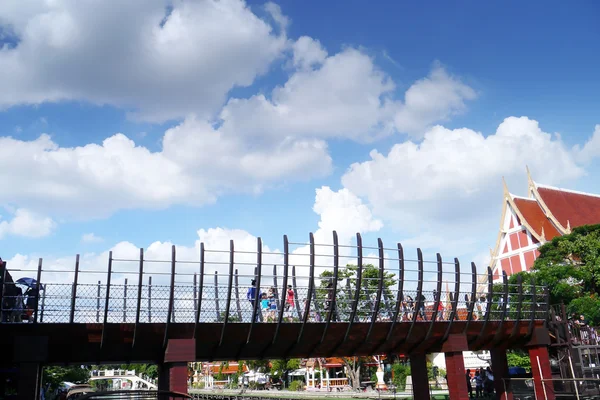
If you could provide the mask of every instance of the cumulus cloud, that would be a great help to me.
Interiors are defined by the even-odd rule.
[[[462,82],[459,78],[452,76],[437,62],[429,76],[416,82],[406,91],[404,103],[399,106],[394,118],[395,128],[401,132],[407,132],[419,136],[430,126],[435,123],[446,121],[452,116],[466,111],[466,101],[475,99],[477,95],[474,89]]]
[[[541,130],[537,121],[524,118],[509,117],[502,122],[495,133],[487,136],[466,128],[452,130],[437,126],[428,131],[420,143],[409,141],[394,145],[387,155],[374,150],[370,152],[371,160],[352,164],[341,180],[343,185],[357,195],[368,199],[377,215],[384,215],[394,221],[394,225],[403,231],[422,234],[426,232],[435,244],[440,237],[455,237],[464,233],[471,235],[482,227],[496,226],[502,192],[501,179],[504,175],[514,191],[525,194],[526,186],[525,165],[528,164],[536,180],[549,184],[560,184],[580,177],[584,172],[576,155],[576,149],[570,149],[558,138]],[[432,227],[437,235],[430,235]]]
[[[117,134],[106,139],[100,145],[94,144],[71,148],[61,147],[46,134],[33,141],[23,141],[0,136],[0,179],[9,190],[0,191],[0,201],[28,205],[34,208],[82,217],[105,216],[119,209],[164,207],[174,204],[187,204],[200,205],[212,202],[223,192],[238,191],[259,191],[262,187],[280,180],[295,181],[328,174],[331,168],[331,159],[327,152],[327,144],[318,140],[288,140],[253,147],[251,143],[235,137],[226,136],[215,130],[207,123],[191,118],[165,132],[162,151],[153,152],[121,134]]]
[[[56,223],[51,218],[42,216],[26,209],[20,208],[15,211],[15,212],[11,220],[2,220],[2,215],[0,215],[0,239],[9,235],[33,238],[38,238],[50,235],[56,227]]]
[[[325,60],[328,54],[319,41],[307,36],[302,36],[292,44],[293,56],[292,62],[294,66],[303,69],[308,69],[322,64]]]
[[[575,148],[575,152],[577,156],[580,161],[586,163],[600,156],[600,125],[596,125],[594,132],[591,138],[582,146],[576,145]]]
[[[104,239],[103,238],[98,236],[93,233],[87,233],[83,235],[82,234],[81,242],[84,243],[90,244],[91,243],[100,243],[104,241]]]
[[[193,112],[208,117],[221,106],[228,91],[234,87],[251,85],[257,76],[266,72],[273,61],[281,56],[287,45],[285,26],[287,19],[276,4],[268,4],[266,9],[276,25],[271,24],[255,15],[242,0],[160,1],[151,2],[136,0],[115,6],[114,2],[97,2],[84,5],[75,1],[53,2],[37,0],[25,5],[17,1],[3,1],[0,5],[0,26],[12,34],[15,44],[0,49],[0,88],[0,108],[20,104],[36,104],[49,101],[83,100],[98,104],[109,104],[131,110],[140,119],[158,121],[183,117]]]
[[[176,244],[176,259],[181,262],[177,264],[177,283],[191,283],[193,273],[199,273],[200,244],[205,243],[205,273],[210,280],[216,270],[222,276],[228,272],[230,240],[234,241],[235,251],[235,268],[239,270],[242,282],[246,285],[253,273],[257,258],[256,253],[258,245],[257,237],[244,230],[220,228],[198,229],[195,240],[192,245]],[[337,229],[341,244],[351,244],[356,232],[365,233],[376,231],[382,227],[381,221],[374,219],[368,207],[358,198],[346,189],[335,192],[328,187],[323,187],[316,190],[315,202],[313,209],[320,217],[319,226],[315,233],[316,244],[332,245],[332,230]],[[113,282],[122,283],[125,278],[133,279],[126,272],[137,272],[140,249],[132,242],[120,242],[103,252],[83,254],[80,260],[80,283],[94,283],[99,279],[103,281],[106,277],[84,271],[106,271],[109,251],[117,261],[113,262],[114,277]],[[145,247],[144,259],[156,261],[145,263],[145,272],[153,277],[153,284],[167,284],[173,243],[156,241]],[[44,257],[44,271],[42,279],[46,282],[64,283],[73,279],[73,274],[53,271],[73,270],[75,257],[51,257]],[[282,274],[283,250],[282,243],[263,243],[262,249],[263,253],[264,276],[270,276],[273,264],[279,265],[278,273]],[[30,275],[37,269],[38,260],[36,256],[18,254],[6,260],[9,264],[9,269],[22,271],[16,273],[15,277]],[[297,265],[299,277],[307,277],[308,246],[291,246],[290,265]],[[325,265],[332,265],[331,257],[322,256],[316,259],[321,268]],[[325,247],[320,253],[332,254],[331,247]],[[98,238],[93,234],[87,234],[83,238],[93,239]],[[290,238],[290,241],[300,241],[300,238]]]

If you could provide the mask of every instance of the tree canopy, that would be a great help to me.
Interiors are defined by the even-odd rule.
[[[344,267],[339,268],[337,280],[338,281],[335,301],[338,315],[344,318],[348,318],[355,296],[356,285],[358,281],[358,266],[349,264]],[[362,269],[361,290],[359,294],[359,303],[357,309],[357,318],[370,318],[371,309],[378,290],[380,269],[372,264],[363,264]],[[380,312],[390,312],[395,301],[393,293],[397,280],[395,274],[384,270],[383,279],[383,288]],[[321,304],[318,306],[325,308],[324,304],[328,291],[328,285],[333,282],[334,277],[332,270],[326,270],[319,275],[320,283],[316,290],[316,298]]]
[[[519,275],[523,278],[523,285],[534,283],[548,286],[550,298],[550,304],[558,304],[562,302],[566,305],[569,313],[584,314],[589,322],[596,325],[600,323],[600,225],[589,225],[574,228],[570,234],[557,237],[539,247],[540,255],[536,260],[531,272],[523,272],[511,276],[509,283],[516,283]]]

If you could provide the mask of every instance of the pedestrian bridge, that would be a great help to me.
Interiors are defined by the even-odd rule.
[[[307,243],[292,242],[284,235],[281,251],[266,250],[259,237],[250,249],[247,243],[237,246],[232,240],[227,248],[211,248],[199,242],[197,260],[178,258],[176,246],[172,247],[170,260],[146,259],[143,248],[135,258],[110,253],[105,265],[83,265],[79,256],[75,257],[72,269],[59,269],[40,260],[36,270],[16,271],[7,266],[2,292],[3,315],[11,314],[10,302],[17,277],[31,277],[32,287],[40,289],[30,312],[29,322],[3,322],[0,329],[15,348],[36,348],[36,342],[45,363],[102,363],[163,361],[166,351],[185,355],[187,361],[390,354],[440,351],[451,335],[463,335],[471,350],[522,346],[546,320],[548,305],[546,288],[521,283],[509,286],[506,275],[494,277],[490,268],[479,269],[472,263],[462,266],[458,259],[444,260],[439,253],[427,259],[419,248],[414,256],[406,256],[401,244],[386,248],[380,239],[375,246],[365,246],[359,233],[352,245],[340,245],[335,232],[327,243],[316,243],[311,233]],[[22,361],[26,354],[14,351],[13,361]]]

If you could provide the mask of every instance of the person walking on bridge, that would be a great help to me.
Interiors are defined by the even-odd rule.
[[[252,312],[254,313],[255,305],[255,301],[256,301],[262,297],[262,293],[260,293],[260,289],[256,289],[256,280],[252,278],[251,283],[251,287],[249,287],[247,294],[247,298],[248,300],[251,304],[252,308]],[[259,316],[258,311],[253,317],[255,321],[255,322],[259,322]]]

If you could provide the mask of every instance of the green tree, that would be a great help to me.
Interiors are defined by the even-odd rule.
[[[289,359],[287,360],[278,359],[270,361],[271,366],[270,373],[282,378],[286,383],[288,376],[289,372],[293,371],[300,368],[301,359]]]
[[[575,228],[571,234],[557,237],[539,248],[540,255],[536,260],[531,272],[523,272],[511,276],[509,283],[516,283],[519,275],[523,279],[524,296],[532,296],[531,285],[535,280],[535,284],[547,286],[549,290],[550,304],[564,303],[569,313],[585,314],[591,324],[600,324],[600,225],[589,225]],[[537,302],[543,301],[543,295],[538,292],[535,297]],[[513,287],[510,292],[515,293],[517,287]]]
[[[531,369],[531,365],[530,358],[528,354],[521,350],[507,350],[507,355],[508,367],[520,367],[524,368],[528,371],[532,370]]]
[[[358,279],[358,266],[350,264],[339,269],[337,278],[336,307],[339,318],[348,319],[353,304],[356,293],[356,286]],[[357,317],[360,319],[370,319],[371,315],[371,302],[375,297],[377,293],[379,284],[379,268],[371,264],[364,264],[362,268],[361,290],[359,293],[359,303],[357,307]],[[393,295],[397,281],[395,274],[384,271],[383,278],[383,283],[382,302],[380,310],[380,314],[386,312],[391,312],[395,299]],[[316,290],[316,296],[319,308],[325,311],[325,302],[329,290],[328,285],[333,282],[334,277],[332,270],[326,270],[319,275],[320,283]]]
[[[83,383],[88,382],[90,375],[90,371],[87,369],[80,366],[70,366],[66,367],[52,366],[48,366],[43,369],[42,381],[43,380],[43,385],[50,384],[50,390],[56,389],[62,382]]]

